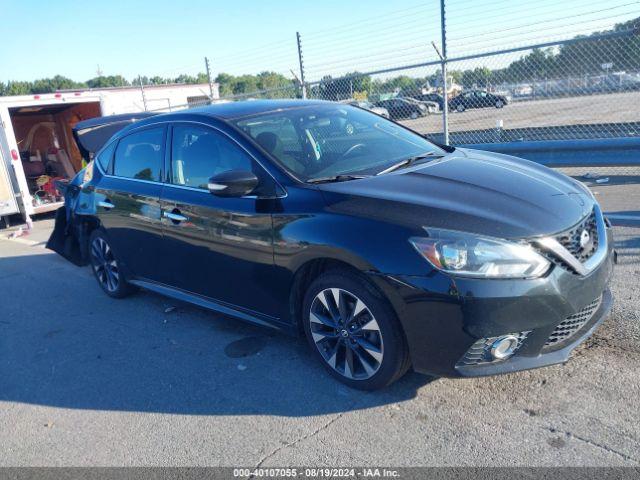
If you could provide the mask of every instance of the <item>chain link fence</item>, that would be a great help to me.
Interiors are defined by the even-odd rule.
[[[270,98],[311,98],[353,104],[394,120],[436,141],[456,145],[501,144],[511,142],[635,138],[640,136],[640,3],[620,1],[604,4],[587,0],[580,2],[571,14],[551,0],[539,0],[535,22],[528,19],[524,7],[500,0],[480,4],[463,0],[431,1],[421,5],[361,21],[362,34],[355,34],[357,22],[330,31],[296,35],[296,39],[278,47],[263,47],[262,54],[253,52],[247,60],[247,67],[273,59],[273,68],[257,75],[256,80],[238,76],[231,86],[221,85],[221,102]],[[629,164],[619,161],[616,172],[640,176],[637,159]],[[217,69],[224,72],[225,62],[219,62]],[[242,64],[241,60],[233,58],[230,65]],[[594,170],[591,164],[582,170]]]

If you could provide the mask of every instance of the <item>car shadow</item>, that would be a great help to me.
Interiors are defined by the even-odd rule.
[[[411,373],[387,389],[376,392],[363,392],[351,389],[334,380],[315,359],[304,340],[230,319],[147,292],[141,292],[122,300],[111,299],[100,290],[88,269],[75,267],[55,254],[39,254],[0,258],[0,290],[2,294],[0,324],[0,400],[63,408],[168,413],[191,415],[256,415],[309,416],[363,409],[412,399],[432,378]]]

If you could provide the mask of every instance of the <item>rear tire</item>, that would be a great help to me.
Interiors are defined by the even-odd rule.
[[[137,290],[136,287],[127,282],[122,269],[121,264],[110,245],[108,237],[103,231],[96,229],[91,234],[89,240],[89,254],[91,267],[95,277],[99,285],[106,294],[113,298],[124,298]]]
[[[456,107],[456,111],[460,113],[464,112],[465,110],[465,106],[462,104],[458,104]]]
[[[367,279],[347,270],[335,270],[323,274],[310,285],[304,298],[302,319],[305,333],[314,354],[333,376],[350,387],[363,390],[376,390],[386,387],[404,375],[410,366],[408,348],[400,323],[388,302]]]
[[[410,114],[410,118],[414,120],[418,118],[418,113],[414,111]]]

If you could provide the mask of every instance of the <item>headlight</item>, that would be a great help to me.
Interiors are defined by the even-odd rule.
[[[437,269],[460,276],[488,278],[533,278],[541,276],[550,269],[550,262],[537,252],[529,245],[493,238],[478,236],[461,232],[437,229],[428,229],[428,237],[414,237],[409,240],[419,253]]]
[[[587,197],[591,199],[595,202],[597,202],[597,201],[593,193],[589,187],[584,183],[578,180],[573,179],[573,180],[578,188],[584,192],[587,196]]]

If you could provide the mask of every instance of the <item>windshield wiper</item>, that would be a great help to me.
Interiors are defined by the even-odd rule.
[[[360,179],[367,178],[370,176],[363,175],[359,175],[339,174],[341,175],[330,176],[324,177],[312,178],[306,181],[306,183],[310,183],[315,184],[322,183],[339,182]]]
[[[402,160],[379,172],[375,175],[380,175],[384,174],[389,173],[398,169],[409,166],[413,164],[417,161],[421,160],[425,158],[440,158],[444,156],[444,155],[433,152],[425,152],[425,153],[413,156]]]

